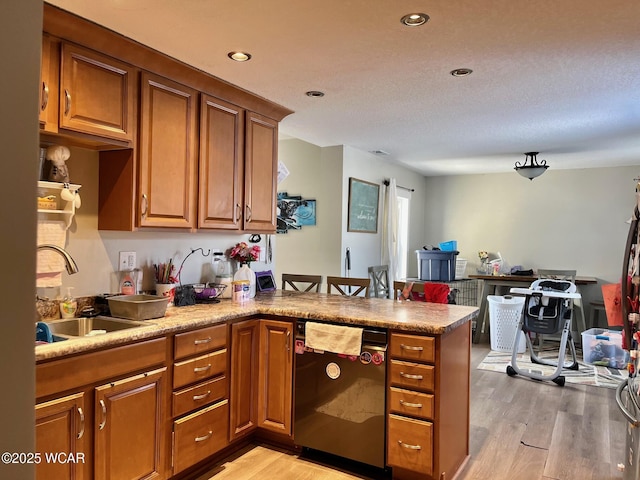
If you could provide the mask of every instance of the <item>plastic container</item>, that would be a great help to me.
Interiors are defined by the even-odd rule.
[[[622,332],[608,329],[592,328],[581,333],[582,341],[583,359],[585,363],[610,367],[618,369],[624,369],[628,361],[629,352],[622,349]]]
[[[238,270],[235,274],[233,278],[234,282],[236,281],[245,280],[249,282],[249,298],[254,298],[256,293],[256,276],[254,272],[244,263]]]
[[[455,275],[455,279],[460,279],[464,278],[465,272],[466,272],[467,260],[462,258],[457,258],[456,261]]]
[[[67,295],[63,298],[59,305],[61,316],[62,319],[74,318],[76,317],[77,307],[77,303],[76,299],[72,297],[71,291],[74,287],[68,287],[67,291]]]
[[[418,276],[420,280],[427,281],[442,281],[447,282],[455,280],[456,274],[456,256],[460,253],[456,251],[426,250],[416,250],[418,265]]]
[[[457,251],[457,241],[453,240],[445,242],[443,242],[439,243],[439,247],[441,251],[446,251],[450,252]]]
[[[489,295],[487,298],[489,304],[490,324],[490,338],[491,350],[506,352],[513,352],[515,337],[524,307],[525,297],[518,297]],[[523,333],[519,338],[517,353],[524,353],[526,349],[526,340]]]
[[[242,303],[250,299],[250,285],[248,280],[234,280],[232,283],[232,300],[237,303]]]

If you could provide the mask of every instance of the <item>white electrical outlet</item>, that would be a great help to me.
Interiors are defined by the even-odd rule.
[[[136,266],[136,252],[119,252],[119,270],[124,271],[133,270]]]

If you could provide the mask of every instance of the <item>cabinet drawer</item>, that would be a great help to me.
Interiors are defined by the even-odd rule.
[[[434,337],[412,335],[392,333],[390,341],[389,355],[393,358],[398,358],[431,363],[435,362],[435,345],[436,341]]]
[[[227,323],[175,335],[174,342],[174,358],[177,360],[190,356],[226,347],[227,339]]]
[[[209,404],[226,397],[227,391],[227,379],[224,375],[213,379],[172,393],[173,401],[172,413],[173,417],[177,417],[191,411]]]
[[[390,367],[390,383],[395,386],[407,387],[410,389],[415,389],[423,391],[434,391],[434,377],[435,367],[429,365],[425,365],[395,360],[392,360]]]
[[[174,372],[173,387],[174,389],[225,373],[227,365],[227,349],[222,349],[217,351],[191,359],[174,363]]]
[[[390,412],[426,419],[433,420],[434,410],[434,395],[423,393],[392,387],[389,390],[389,395],[388,399],[389,407]]]
[[[387,465],[400,467],[410,470],[419,472],[425,475],[431,475],[433,468],[433,424],[429,422],[407,418],[391,414],[389,418],[387,455]]]
[[[227,445],[228,421],[229,416],[228,399],[220,402],[174,422],[173,432],[174,436],[173,442],[173,473],[175,474],[193,465],[223,448]]]

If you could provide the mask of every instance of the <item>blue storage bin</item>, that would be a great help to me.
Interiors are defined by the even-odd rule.
[[[439,243],[439,246],[440,250],[450,252],[457,251],[457,241],[453,240],[451,241],[443,242]]]
[[[426,250],[416,250],[418,265],[418,276],[420,280],[427,281],[438,281],[449,282],[455,280],[456,262],[456,257],[459,251]]]

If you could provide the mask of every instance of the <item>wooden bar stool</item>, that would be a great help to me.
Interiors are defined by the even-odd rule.
[[[598,324],[600,316],[600,312],[603,312],[606,320],[606,313],[604,301],[594,301],[590,303],[589,328],[599,328]]]

